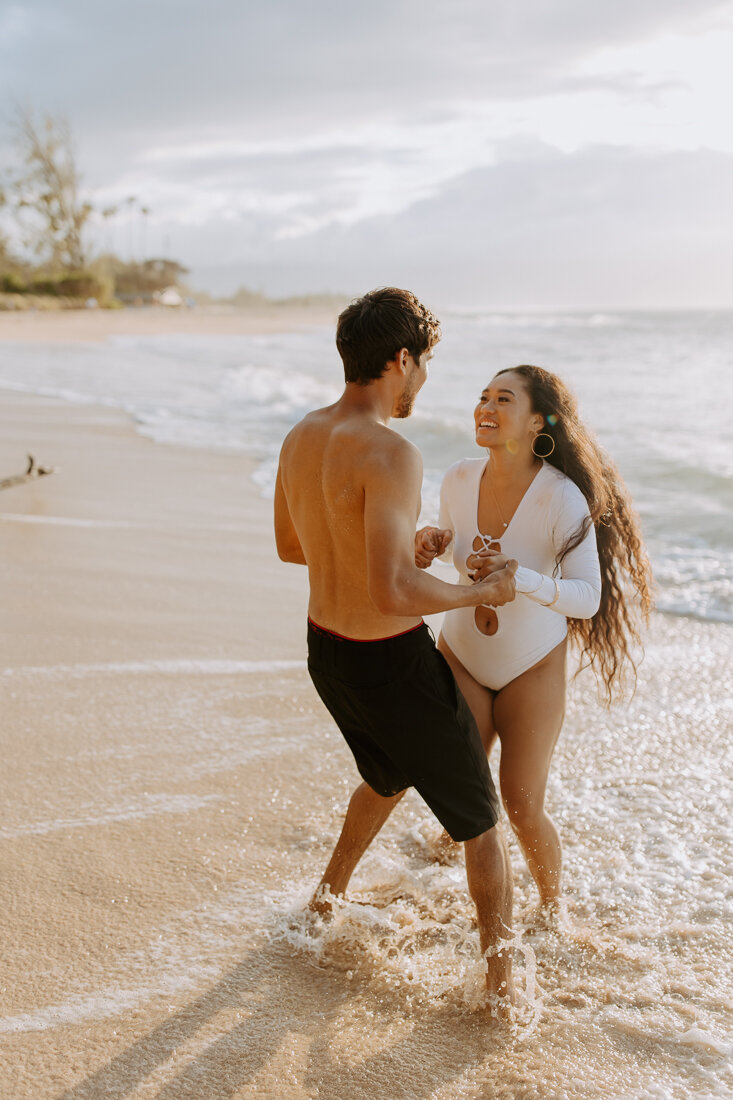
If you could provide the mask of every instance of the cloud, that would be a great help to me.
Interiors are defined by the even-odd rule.
[[[39,111],[64,113],[71,123],[87,184],[102,207],[135,195],[152,212],[144,221],[134,206],[99,232],[105,246],[146,247],[180,256],[203,285],[223,290],[248,282],[282,293],[318,286],[359,290],[373,281],[422,282],[440,297],[479,295],[520,303],[586,297],[610,303],[615,294],[712,293],[711,273],[725,266],[712,252],[709,211],[727,223],[709,152],[692,152],[698,142],[723,151],[714,168],[730,189],[729,126],[714,110],[721,59],[697,100],[688,87],[693,78],[704,84],[705,45],[716,28],[725,52],[733,23],[732,0],[620,0],[605,7],[582,0],[462,0],[430,6],[419,0],[374,0],[368,5],[292,0],[213,0],[206,6],[186,0],[104,5],[86,0],[6,5],[0,20],[0,93],[5,101],[33,102]],[[696,282],[676,257],[692,224],[690,247],[704,269]],[[627,259],[638,210],[638,242],[650,250],[630,273]],[[683,64],[698,49],[697,68]]]
[[[725,305],[733,276],[733,231],[728,212],[733,179],[733,154],[679,152],[652,156],[624,149],[591,148],[570,156],[539,146],[534,149],[510,150],[507,159],[492,167],[472,171],[446,185],[436,197],[419,202],[399,216],[372,218],[350,227],[330,227],[304,240],[282,242],[242,258],[242,267],[264,274],[264,286],[283,294],[311,287],[316,270],[321,286],[360,292],[372,285],[409,285],[432,302],[510,307],[637,307]]]
[[[587,88],[589,78],[572,71],[591,52],[651,35],[661,27],[706,27],[730,6],[709,0],[690,5],[688,0],[619,0],[613,5],[588,4],[586,0],[521,0],[462,0],[428,7],[420,0],[373,0],[368,6],[329,1],[270,0],[266,3],[214,0],[208,6],[188,0],[152,4],[135,0],[115,6],[84,0],[37,0],[25,14],[15,14],[25,28],[21,48],[7,46],[0,54],[3,90],[22,99],[31,94],[40,107],[64,110],[90,137],[117,136],[126,148],[137,138],[144,144],[202,131],[267,136],[274,124],[282,134],[317,128],[332,120],[437,119],[450,103],[472,98],[527,97],[568,88],[576,78]]]

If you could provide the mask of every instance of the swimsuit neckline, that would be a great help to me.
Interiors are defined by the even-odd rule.
[[[478,512],[480,501],[480,490],[482,479],[490,461],[489,455],[481,467],[476,488],[475,517],[475,524],[476,534],[481,540],[484,548],[489,548],[491,543],[501,543],[501,539],[506,537],[518,512],[519,512],[528,496],[548,464],[543,460],[540,468],[534,476],[520,500],[509,522],[501,535],[497,537],[482,533],[479,526]]]

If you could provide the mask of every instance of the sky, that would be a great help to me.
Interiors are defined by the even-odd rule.
[[[190,285],[225,295],[244,285],[277,296],[328,291],[352,295],[378,285],[407,285],[432,305],[510,309],[733,308],[733,0],[464,0],[372,0],[367,4],[328,0],[146,0],[107,5],[87,0],[0,0],[0,94],[6,124],[0,127],[0,165],[13,162],[12,105],[68,120],[87,193],[97,208],[121,204],[117,218],[92,223],[89,244],[131,258],[170,255],[190,268]]]

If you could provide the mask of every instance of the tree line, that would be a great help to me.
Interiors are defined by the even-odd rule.
[[[30,110],[18,110],[12,120],[14,160],[0,175],[0,216],[12,231],[12,237],[0,229],[0,294],[14,296],[50,296],[67,300],[72,304],[91,299],[102,305],[148,302],[163,288],[180,282],[188,270],[173,259],[157,258],[124,261],[113,253],[93,254],[89,242],[90,222],[98,215],[105,223],[120,214],[120,206],[97,209],[84,193],[70,129],[66,120],[47,115],[38,121]],[[134,203],[145,219],[150,211],[132,196],[123,203],[129,216]]]

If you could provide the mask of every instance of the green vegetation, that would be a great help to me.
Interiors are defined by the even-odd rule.
[[[98,211],[83,195],[70,132],[66,121],[47,116],[38,124],[30,111],[18,111],[13,124],[17,162],[0,178],[0,205],[11,220],[17,249],[12,248],[9,238],[0,232],[0,308],[45,308],[78,306],[91,300],[102,306],[151,303],[162,290],[179,282],[188,270],[174,260],[159,258],[127,263],[113,255],[91,256],[86,240],[90,219],[98,212],[105,221],[119,213],[117,206]],[[131,196],[124,205],[129,208],[138,201]],[[139,212],[147,217],[149,210],[139,205]]]
[[[13,125],[17,161],[0,176],[0,309],[79,307],[87,302],[110,308],[125,305],[146,305],[155,303],[166,288],[177,288],[183,301],[189,294],[182,279],[189,271],[175,260],[163,258],[125,261],[110,252],[92,257],[88,243],[90,222],[105,223],[124,210],[129,220],[134,210],[146,223],[150,210],[131,195],[118,206],[96,209],[84,194],[68,123],[47,115],[38,123],[31,111],[18,110]],[[207,294],[196,294],[199,303],[240,309],[267,310],[282,308],[340,310],[349,299],[333,294],[306,295],[276,299],[243,287],[230,298],[216,299]],[[2,231],[2,218],[11,227],[14,245]]]
[[[341,310],[347,305],[350,299],[343,295],[324,293],[293,296],[281,298],[271,298],[260,292],[253,291],[245,287],[241,287],[232,297],[222,300],[226,303],[240,309],[270,309],[274,308],[291,309],[308,309]]]

